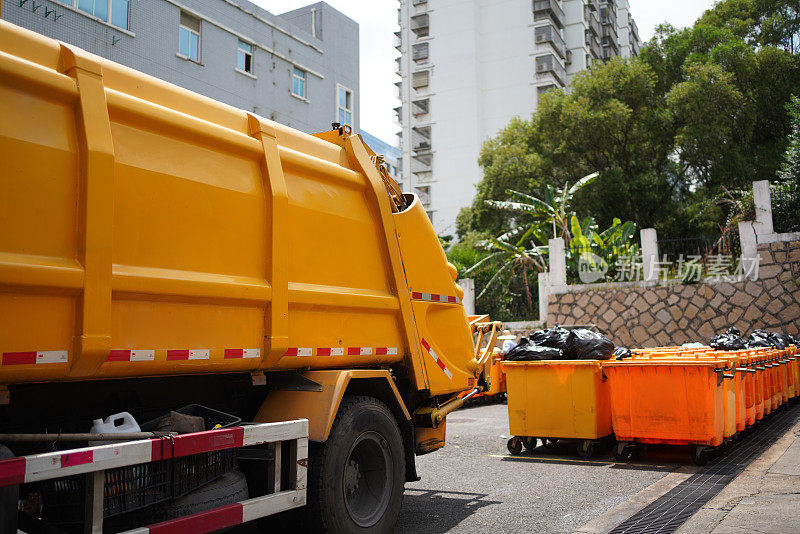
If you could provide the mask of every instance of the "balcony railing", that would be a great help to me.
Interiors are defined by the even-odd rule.
[[[420,61],[428,59],[429,55],[429,45],[428,41],[423,43],[417,43],[412,46],[412,59],[415,61]]]
[[[563,10],[557,1],[557,0],[533,0],[534,21],[550,19],[559,29],[563,29],[565,17]]]
[[[397,50],[401,50],[402,46],[402,35],[401,31],[397,30],[399,31],[394,32],[395,39],[394,40],[394,45]]]
[[[410,29],[419,37],[429,36],[429,16],[426,12],[422,14],[416,15],[410,18]]]
[[[423,154],[421,155],[415,155],[411,157],[411,172],[416,174],[417,173],[421,173],[432,172],[432,154]]]
[[[584,18],[588,25],[590,30],[598,37],[600,37],[602,33],[601,25],[596,11],[591,11],[588,7],[584,6]]]
[[[423,71],[417,71],[412,74],[412,88],[416,89],[420,89],[429,86],[429,73],[428,69]]]
[[[421,127],[416,127],[412,128],[411,132],[412,150],[416,152],[428,152],[432,149],[431,134],[431,126],[423,126]]]
[[[429,108],[430,102],[428,98],[423,99],[415,100],[411,102],[412,105],[411,110],[412,114],[416,117],[429,113]]]
[[[566,59],[566,47],[565,43],[557,29],[551,25],[546,25],[535,28],[534,33],[534,37],[536,45],[543,44],[550,44],[562,59]]]
[[[562,86],[566,84],[566,71],[553,54],[543,55],[535,58],[535,67],[537,79],[545,79],[549,76],[553,76]]]

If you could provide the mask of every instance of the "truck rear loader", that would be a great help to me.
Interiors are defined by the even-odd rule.
[[[164,82],[0,20],[0,422],[0,440],[11,459],[0,461],[0,487],[19,486],[23,502],[29,482],[43,476],[34,466],[49,461],[77,474],[76,459],[133,454],[135,441],[53,456],[54,434],[87,433],[92,420],[125,410],[143,421],[194,402],[232,413],[253,425],[201,434],[187,453],[274,441],[272,476],[286,466],[275,424],[307,425],[308,461],[301,446],[294,450],[295,469],[308,467],[307,514],[317,528],[335,532],[389,532],[399,516],[404,482],[417,479],[414,457],[445,445],[445,416],[463,402],[457,395],[485,388],[498,323],[465,315],[455,274],[417,197],[400,191],[377,156],[346,124],[312,136]],[[183,436],[155,439],[144,462],[179,456]],[[94,472],[94,528],[104,479]],[[258,470],[246,473],[250,497],[258,494]],[[52,505],[40,492],[39,511]],[[306,491],[299,475],[295,492]],[[7,502],[0,515],[14,515]]]

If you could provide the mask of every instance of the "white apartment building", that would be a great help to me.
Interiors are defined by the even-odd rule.
[[[593,62],[619,55],[629,56],[638,52],[640,44],[636,27],[629,13],[628,0],[400,0],[396,46],[402,55],[396,60],[400,79],[396,84],[401,104],[397,109],[405,190],[418,193],[439,235],[454,234],[456,217],[460,209],[471,204],[477,184],[483,175],[477,161],[482,143],[497,134],[514,115],[526,117],[536,109],[539,94],[553,87],[566,87],[574,74],[590,67]]]

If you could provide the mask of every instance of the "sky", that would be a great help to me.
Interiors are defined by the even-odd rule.
[[[395,135],[401,128],[395,123],[393,108],[399,105],[399,100],[395,98],[395,82],[399,79],[395,73],[395,58],[400,54],[394,47],[394,33],[397,29],[397,9],[400,3],[395,0],[325,0],[332,6],[357,22],[360,30],[360,101],[361,111],[360,124],[362,129],[391,144],[397,144]],[[677,27],[689,26],[707,9],[714,5],[712,0],[630,0],[631,12],[636,22],[642,42],[651,38],[657,25],[666,21]],[[250,0],[272,13],[278,14],[311,4],[314,0]]]

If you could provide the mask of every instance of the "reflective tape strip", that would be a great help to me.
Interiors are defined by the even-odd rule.
[[[46,364],[51,363],[68,363],[68,351],[28,351],[26,352],[6,352],[2,353],[2,365]]]
[[[450,371],[424,338],[421,340],[424,347],[439,367],[450,380],[454,377]]]
[[[460,299],[457,297],[438,294],[425,293],[417,292],[412,292],[412,300],[419,300],[431,302],[438,302],[445,303],[460,304]]]
[[[291,347],[283,354],[286,356],[345,356],[345,350],[347,355],[352,356],[387,355],[398,355],[398,347],[349,347],[346,349],[343,347],[321,347],[313,348]]]
[[[127,361],[131,362],[140,361],[154,361],[155,357],[155,350],[138,350],[116,349],[110,351],[106,361]]]
[[[260,349],[225,349],[225,359],[236,358],[260,358]]]
[[[243,524],[243,503],[234,503],[229,505],[225,505],[208,511],[159,523],[142,529],[133,531],[152,534],[190,534],[211,532]]]
[[[285,356],[295,356],[308,357],[312,356],[314,351],[313,348],[295,347],[293,348],[288,348],[284,355]]]

